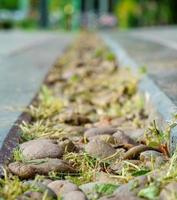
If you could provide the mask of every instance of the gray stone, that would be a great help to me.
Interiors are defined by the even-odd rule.
[[[116,151],[112,146],[108,144],[103,141],[99,140],[94,140],[90,141],[86,146],[85,144],[85,151],[91,155],[91,156],[96,157],[102,159],[110,156],[116,153]]]
[[[162,189],[160,193],[159,200],[171,200],[175,199],[173,200],[177,199],[177,182],[174,181],[168,184]]]
[[[54,191],[57,196],[62,196],[66,193],[68,193],[72,191],[76,191],[80,189],[77,187],[78,186],[68,181],[62,180],[57,180],[55,181],[54,181],[48,184],[48,187]]]
[[[88,129],[84,134],[84,136],[88,138],[94,136],[98,135],[102,135],[106,134],[107,135],[111,135],[117,131],[117,129],[112,127],[107,126],[103,127],[105,126],[101,127],[97,127]]]
[[[117,143],[121,145],[122,144],[131,144],[135,145],[137,143],[135,141],[128,136],[121,130],[117,130],[113,135],[117,140]]]
[[[135,146],[131,148],[124,154],[123,159],[132,159],[137,158],[140,154],[141,153],[148,150],[150,150],[154,149],[145,145],[138,145],[136,146]]]
[[[163,154],[159,152],[152,150],[147,150],[149,151],[145,151],[141,153],[140,154],[140,160],[143,161],[149,161],[154,160],[154,161],[159,157],[163,157]]]
[[[32,191],[28,191],[30,192],[27,192],[20,196],[15,199],[18,200],[30,200],[28,199],[33,200],[42,200],[44,196],[44,193]]]
[[[73,192],[69,192],[63,195],[63,200],[71,200],[69,199],[76,200],[88,200],[86,196],[83,192],[79,191],[71,191]]]
[[[34,167],[33,167],[29,165],[24,164],[19,162],[13,162],[15,163],[10,163],[8,166],[9,170],[14,174],[23,179],[34,178],[34,177],[36,173]]]
[[[63,153],[63,149],[56,143],[53,141],[49,139],[38,139],[34,140],[31,140],[27,142],[20,144],[20,148],[25,159],[30,160],[36,159],[51,158],[59,158],[61,157]]]
[[[55,159],[49,158],[47,159],[41,159],[31,160],[30,163],[28,163],[14,162],[9,164],[8,167],[11,172],[16,175],[23,179],[27,179],[32,178],[37,174],[44,175],[48,175],[49,172],[57,172],[64,173],[75,172],[75,170],[66,162],[62,160],[58,159]]]
[[[36,190],[44,195],[44,194],[48,197],[46,198],[57,199],[57,196],[53,190],[51,189],[46,185],[42,183],[37,181],[38,182],[34,181],[27,181],[23,183],[25,184],[23,185],[28,185],[32,187],[32,190]],[[31,190],[30,192],[25,192],[24,195],[29,194],[31,194]],[[33,195],[33,192],[32,193]]]

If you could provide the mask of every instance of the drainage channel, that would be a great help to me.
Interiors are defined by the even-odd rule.
[[[20,139],[17,147],[13,149],[12,155],[10,161],[3,166],[4,177],[0,179],[0,196],[4,199],[60,199],[101,200],[132,199],[136,200],[145,199],[166,199],[169,194],[167,188],[172,189],[171,193],[175,193],[174,189],[176,186],[176,171],[177,167],[176,162],[177,157],[175,152],[170,159],[168,147],[168,142],[170,130],[158,126],[155,117],[150,112],[143,97],[138,90],[139,77],[128,69],[118,66],[117,58],[114,52],[109,49],[110,41],[106,45],[100,37],[96,35],[88,33],[84,33],[71,46],[55,64],[47,76],[45,83],[34,102],[27,108],[26,113],[30,116],[30,120],[19,123],[19,135]],[[133,61],[130,66],[134,66]]]

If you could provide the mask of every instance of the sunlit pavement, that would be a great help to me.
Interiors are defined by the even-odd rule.
[[[131,58],[137,62],[139,66],[146,66],[148,70],[149,75],[160,88],[173,102],[173,103],[177,105],[177,27],[174,26],[172,27],[146,28],[136,29],[129,31],[109,31],[105,34],[113,41],[115,45],[120,45],[128,54]]]

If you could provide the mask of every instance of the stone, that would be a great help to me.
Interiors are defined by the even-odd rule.
[[[143,175],[144,176],[140,176],[132,180],[127,183],[120,186],[114,193],[114,195],[118,197],[123,199],[127,199],[132,198],[132,200],[133,200],[134,197],[135,199],[136,200],[141,199],[136,196],[140,190],[144,188],[148,182],[148,177]],[[136,199],[137,198],[139,199]]]
[[[108,196],[100,198],[99,200],[141,200],[141,198],[134,196],[130,196],[126,195],[122,196],[118,196],[112,195],[113,196]]]
[[[9,170],[15,175],[16,175],[22,179],[34,178],[35,174],[36,174],[35,169],[35,168],[29,165],[24,164],[20,162],[12,162],[14,163],[10,163],[8,166]]]
[[[59,146],[62,148],[63,152],[74,152],[78,150],[74,143],[72,141],[68,139],[67,139],[63,141],[61,141],[59,142]]]
[[[150,161],[154,160],[154,161],[159,157],[163,157],[163,154],[157,151],[151,150],[147,150],[149,151],[145,151],[141,153],[140,154],[140,160],[143,161]]]
[[[49,158],[59,158],[63,155],[63,151],[61,147],[56,143],[52,140],[48,139],[38,139],[34,140],[31,140],[27,142],[20,144],[20,148],[25,159],[30,160],[36,159]]]
[[[108,144],[103,141],[99,140],[93,140],[91,141],[87,144],[85,146],[85,151],[92,156],[95,157],[102,159],[106,158],[116,153],[116,151],[112,146]]]
[[[117,143],[121,145],[124,144],[131,144],[135,145],[137,143],[135,141],[128,136],[121,130],[117,130],[113,135],[117,140]]]
[[[137,158],[140,154],[141,153],[148,150],[150,150],[154,149],[145,145],[141,145],[143,144],[139,145],[138,145],[131,148],[124,154],[123,159],[133,159]]]
[[[177,199],[177,182],[175,181],[174,181],[170,183],[165,186],[161,191],[159,196],[159,200],[171,200],[175,199],[173,200]]]
[[[24,185],[31,186],[33,190],[38,190],[36,191],[40,192],[44,194],[45,193],[48,199],[49,198],[56,199],[57,197],[57,196],[53,190],[51,189],[46,185],[38,181],[30,181],[32,180],[24,182]],[[24,196],[26,193],[25,191]]]
[[[71,172],[75,172],[75,169],[70,166],[69,165],[68,163],[62,160],[58,159],[55,159],[49,158],[47,159],[40,159],[29,162],[31,163],[26,163],[16,162],[10,163],[8,167],[11,172],[21,178],[24,179],[35,178],[33,177],[37,174],[44,175],[48,175],[48,173],[52,171],[55,172],[67,173]]]
[[[97,140],[101,140],[109,144],[115,145],[116,143],[117,145],[117,139],[111,135],[106,134],[104,135],[99,135],[93,136],[88,138],[89,141],[99,139]]]
[[[28,192],[27,192],[22,195],[16,198],[18,199],[15,200],[29,200],[27,199],[34,200],[42,200],[44,196],[44,193],[34,191],[30,191]],[[47,198],[49,199],[51,198]],[[51,199],[52,200],[52,197]]]
[[[104,126],[106,127],[102,126],[104,127],[96,127],[88,129],[84,134],[85,137],[87,138],[98,135],[106,135],[104,134],[109,135],[113,135],[117,130],[116,128],[109,126]]]
[[[62,199],[65,200],[71,200],[69,199],[76,200],[88,200],[85,194],[81,191],[73,191],[69,192],[65,194],[64,194]]]
[[[78,126],[81,125],[85,124],[90,122],[90,119],[89,118],[84,116],[84,115],[78,113],[70,112],[65,112],[67,113],[63,113],[59,115],[59,118],[60,122],[64,122],[64,123]]]
[[[52,180],[50,179],[44,179],[40,182],[43,184],[47,186],[48,184],[52,182]]]
[[[120,186],[116,184],[117,185],[113,185],[111,182],[111,184],[106,182],[107,183],[95,182],[89,182],[91,183],[84,184],[80,186],[80,188],[86,195],[89,199],[99,199],[97,198],[101,196],[99,195],[104,196],[104,192],[105,194],[109,189],[105,191],[104,189],[103,189],[101,193],[100,192],[98,189],[98,187],[101,188],[108,188],[110,185],[114,187],[114,190]]]
[[[115,174],[121,174],[124,167],[129,166],[130,166],[131,169],[131,166],[126,163],[122,161],[120,161],[118,162],[112,163],[110,166],[111,169],[115,172],[117,173]],[[142,161],[138,160],[124,160],[131,164],[137,165],[138,166],[142,164]]]
[[[119,179],[118,178],[113,176],[114,177],[110,176],[110,174],[103,172],[98,172],[96,176],[96,177],[95,181],[101,183],[113,184],[117,184],[119,181]]]
[[[80,190],[78,189],[80,188],[76,187],[78,186],[68,181],[62,180],[57,180],[55,181],[54,181],[48,184],[48,187],[54,191],[57,196],[63,196],[64,193],[68,193],[68,192]]]
[[[48,158],[49,159],[41,160],[41,164],[39,159],[39,164],[30,164],[31,166],[35,168],[36,173],[43,175],[48,175],[48,173],[52,171],[52,172],[69,173],[71,172],[72,173],[76,172],[74,168],[70,166],[67,162],[60,159],[56,159]],[[36,163],[36,160],[35,161]]]
[[[137,142],[139,142],[143,140],[144,140],[144,131],[146,131],[142,128],[134,129],[126,129],[124,128],[123,130],[127,136],[128,136],[132,139]]]

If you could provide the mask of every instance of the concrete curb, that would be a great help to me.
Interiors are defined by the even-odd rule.
[[[146,76],[143,76],[139,84],[139,90],[145,97],[148,109],[150,110],[150,115],[153,115],[153,118],[158,122],[159,126],[166,126],[172,119],[173,115],[177,113],[177,108],[175,105],[154,82],[148,75],[144,75]],[[140,66],[136,62],[136,61],[131,58],[126,52],[119,44],[114,42],[107,34],[101,34],[101,36],[108,46],[113,50],[117,57],[119,63],[121,67],[127,67],[131,68],[132,72],[136,74],[138,74],[138,70]],[[176,150],[177,144],[177,127],[174,127],[171,131],[169,145],[170,152],[172,153]]]

